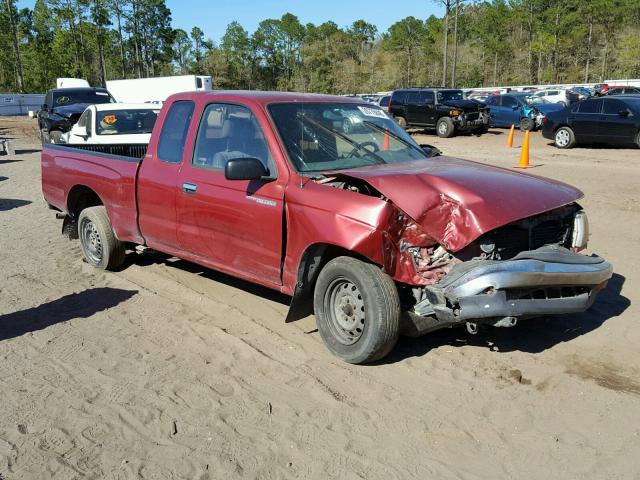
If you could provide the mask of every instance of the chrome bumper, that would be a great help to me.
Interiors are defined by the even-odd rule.
[[[414,325],[410,330],[424,331],[419,334],[440,328],[466,322],[482,323],[490,320],[494,322],[507,318],[522,318],[545,315],[583,312],[592,305],[598,293],[613,275],[612,265],[600,257],[580,255],[558,246],[547,246],[536,250],[522,253],[508,261],[492,261],[480,260],[462,263],[453,268],[441,282],[425,288],[423,300],[417,304],[409,314]]]

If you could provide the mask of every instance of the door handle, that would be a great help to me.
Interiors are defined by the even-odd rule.
[[[182,188],[184,193],[189,194],[195,194],[197,190],[197,185],[192,183],[183,183]]]

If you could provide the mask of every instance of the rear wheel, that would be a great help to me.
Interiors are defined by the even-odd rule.
[[[520,130],[523,131],[531,131],[534,129],[535,125],[533,120],[529,118],[522,118],[520,122]]]
[[[400,304],[397,289],[392,279],[377,266],[349,257],[338,257],[327,263],[320,273],[314,290],[314,306],[316,321],[320,335],[328,349],[336,356],[349,363],[360,364],[375,361],[387,355],[395,345],[399,336]]]
[[[396,116],[395,119],[396,122],[401,128],[406,129],[407,127],[407,122],[405,118],[401,116]]]
[[[84,209],[80,214],[78,221],[78,234],[85,259],[88,263],[97,268],[108,270],[114,270],[121,266],[125,258],[125,244],[116,238],[106,211],[105,206],[95,206]]]
[[[557,148],[566,149],[570,148],[575,145],[575,136],[573,131],[568,127],[562,127],[556,131],[554,138],[554,143]]]
[[[436,127],[436,132],[439,137],[443,138],[447,138],[452,137],[455,131],[455,127],[451,118],[447,117],[443,117],[438,120]]]

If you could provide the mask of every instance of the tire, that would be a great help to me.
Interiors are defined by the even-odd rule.
[[[522,118],[520,121],[520,130],[523,131],[533,131],[535,127],[535,124],[533,120],[529,118]]]
[[[449,138],[453,136],[455,131],[455,127],[451,118],[447,117],[442,117],[437,121],[436,128],[436,132],[439,137],[444,138]]]
[[[403,129],[406,129],[407,127],[407,122],[405,118],[401,116],[396,116],[395,119],[396,123]]]
[[[566,149],[570,148],[574,146],[576,142],[574,133],[571,128],[565,126],[560,128],[555,132],[554,137],[554,145],[558,148],[562,149]]]
[[[398,292],[393,280],[377,266],[349,257],[337,257],[326,264],[318,276],[314,293],[314,310],[318,329],[321,337],[326,346],[335,356],[349,363],[360,364],[371,362],[382,358],[392,350],[398,339],[401,310]]]
[[[80,214],[78,220],[78,234],[85,259],[91,265],[97,268],[105,270],[116,270],[123,264],[125,257],[125,244],[116,238],[104,205],[85,208]]]
[[[62,132],[61,132],[57,130],[52,130],[49,134],[50,143],[58,144],[62,143]]]

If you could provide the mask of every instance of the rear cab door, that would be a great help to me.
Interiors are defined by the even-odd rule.
[[[177,229],[176,198],[178,194],[178,176],[186,155],[185,148],[189,131],[197,128],[197,122],[194,118],[195,100],[187,98],[178,98],[161,111],[157,124],[162,127],[158,135],[153,135],[139,171],[137,183],[138,220],[140,230],[148,246],[164,252],[176,252],[179,247],[177,239]]]
[[[603,120],[599,125],[599,134],[601,138],[618,143],[630,143],[635,141],[636,132],[636,118],[633,112],[624,101],[617,98],[606,98],[602,98],[603,104],[602,116]]]
[[[204,102],[197,107],[199,114],[186,150],[184,161],[177,175],[176,206],[177,222],[177,242],[180,249],[199,262],[229,273],[275,287],[282,285],[281,276],[284,243],[283,234],[284,199],[285,186],[288,179],[288,171],[266,113],[260,105],[240,99],[210,101],[211,97],[202,97]],[[243,181],[226,179],[224,171],[227,161],[237,158],[258,158],[267,168],[271,178],[267,180]]]
[[[569,114],[569,123],[572,128],[577,139],[586,142],[597,140],[600,134],[600,124],[604,119],[601,112],[602,108],[603,100],[600,98],[596,99],[588,99],[580,102],[578,109],[574,113],[573,108]]]

